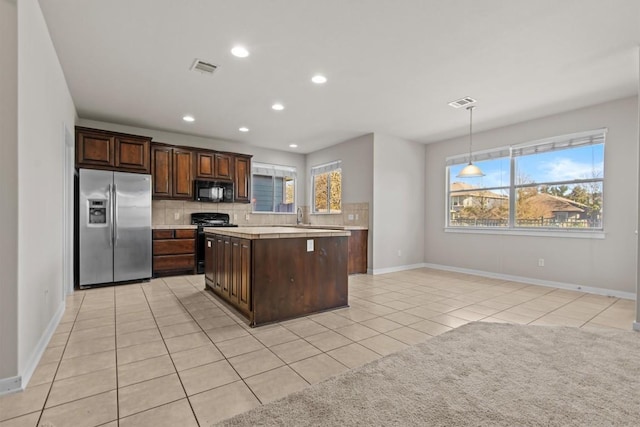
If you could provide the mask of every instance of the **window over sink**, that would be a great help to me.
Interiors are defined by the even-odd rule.
[[[341,161],[335,161],[326,164],[315,166],[311,168],[312,184],[312,193],[313,197],[312,202],[312,213],[318,214],[331,213],[341,213],[342,184]]]
[[[295,201],[297,173],[295,167],[253,162],[252,168],[252,209],[254,213],[264,212],[269,213],[295,213],[296,209],[296,205]]]

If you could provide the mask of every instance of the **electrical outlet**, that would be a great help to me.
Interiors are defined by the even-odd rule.
[[[358,220],[359,218],[359,214],[356,213],[355,216],[355,220]]]
[[[540,267],[544,267],[544,258],[539,258],[538,261],[538,266]]]
[[[234,222],[237,222],[238,217],[236,213],[234,213],[233,216]]]
[[[352,214],[348,214],[348,219],[349,221],[353,221],[354,219],[354,215]]]
[[[174,212],[174,220],[178,220],[180,218],[180,214],[178,212]]]
[[[314,250],[314,241],[313,239],[309,239],[308,241],[307,239],[307,252],[313,252]]]
[[[248,214],[245,214],[245,220],[248,221],[250,220],[250,214],[246,213]]]
[[[400,257],[402,256],[402,252],[399,248],[397,251],[397,256]]]

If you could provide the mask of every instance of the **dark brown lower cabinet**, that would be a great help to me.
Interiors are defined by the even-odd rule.
[[[251,240],[208,233],[205,260],[205,278],[206,286],[248,318],[251,326],[279,321],[348,305],[348,248],[347,237],[289,238]],[[314,240],[314,251],[307,251],[307,240]]]
[[[205,239],[205,275],[205,279],[215,283],[215,237],[206,236]]]
[[[348,240],[348,270],[349,274],[366,274],[367,270],[368,254],[367,255],[368,241],[368,230],[350,230],[351,234]]]
[[[196,229],[161,229],[159,230],[153,230],[153,277],[182,274],[194,274],[196,265]]]
[[[248,316],[250,309],[250,295],[251,261],[251,241],[245,239],[231,238],[232,246],[232,292],[230,295],[231,300],[237,303],[237,307]]]

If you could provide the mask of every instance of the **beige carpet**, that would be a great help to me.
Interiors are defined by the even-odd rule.
[[[371,363],[225,421],[220,425],[237,426],[358,426],[610,426],[640,426],[640,334],[632,332],[593,332],[567,327],[526,326],[485,323],[471,323],[425,342]]]

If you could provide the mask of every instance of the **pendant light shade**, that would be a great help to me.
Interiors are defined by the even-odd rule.
[[[485,176],[485,175],[478,166],[475,165],[471,163],[470,163],[462,169],[457,176],[457,177],[462,178],[469,178],[480,177]]]
[[[458,174],[457,177],[462,178],[468,178],[481,177],[485,175],[480,168],[472,163],[472,118],[474,106],[470,106],[466,108],[470,113],[470,121],[469,144],[469,164],[462,169]]]

